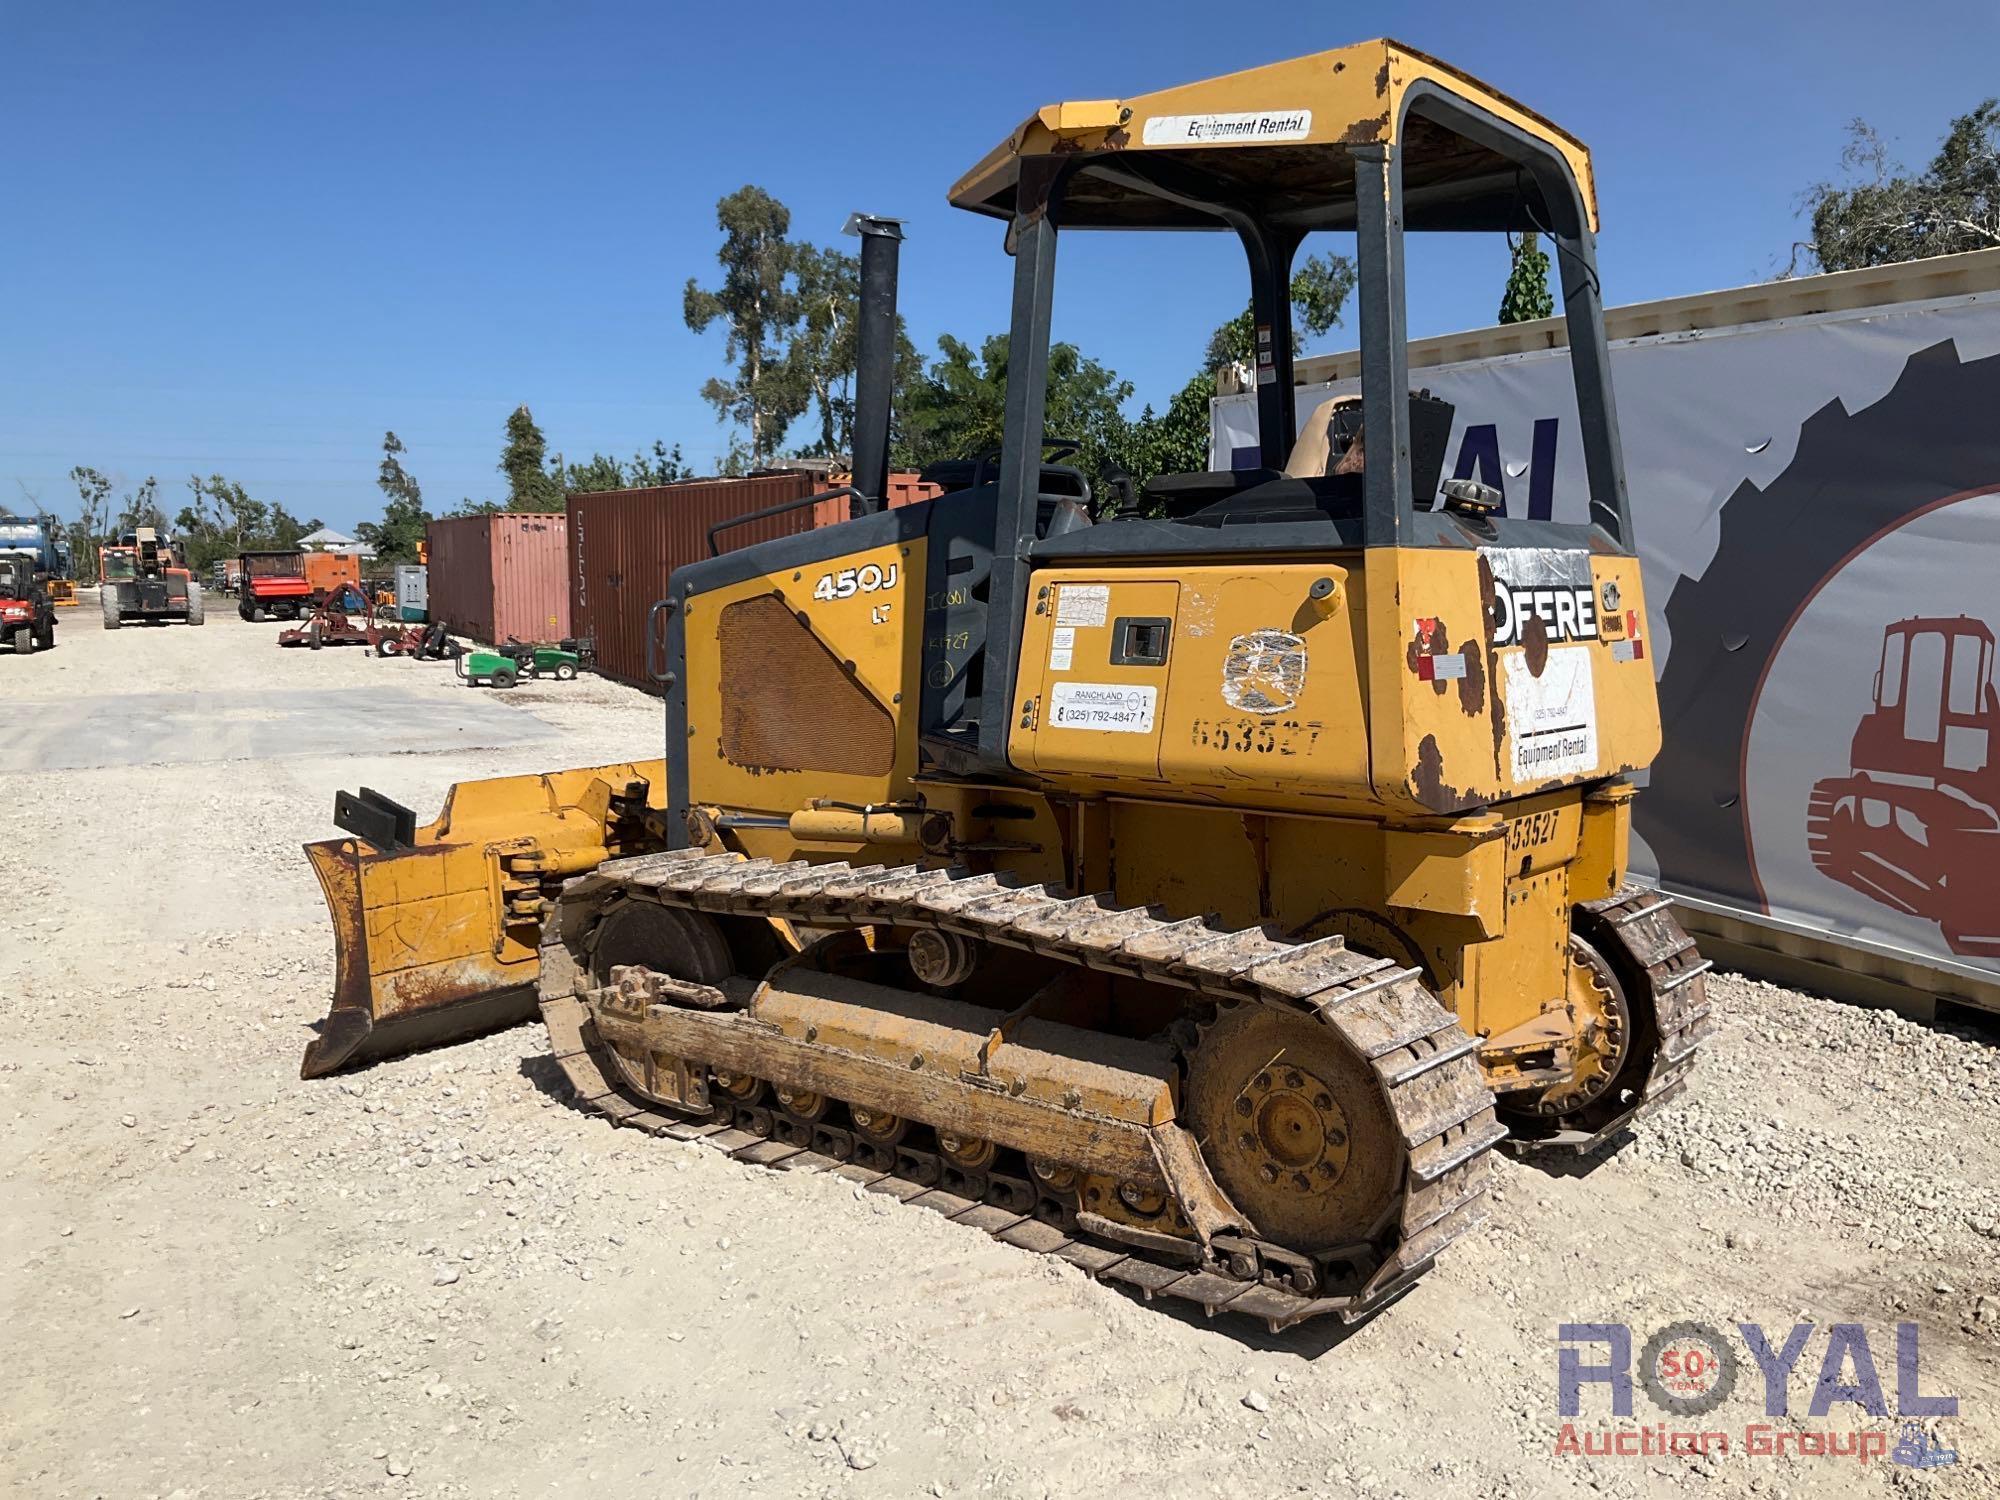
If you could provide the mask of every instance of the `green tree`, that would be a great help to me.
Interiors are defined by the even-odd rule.
[[[98,580],[98,549],[105,541],[112,481],[100,471],[90,467],[78,466],[72,468],[69,476],[79,489],[80,511],[77,519],[68,525],[66,539],[71,551],[73,568],[79,582],[94,583]]]
[[[491,508],[520,512],[550,512],[563,510],[562,484],[548,471],[545,439],[525,402],[516,408],[507,419],[505,428],[507,441],[498,467],[507,476],[509,492],[505,505]]]
[[[373,548],[378,560],[388,562],[414,562],[432,516],[422,505],[421,488],[401,463],[407,448],[392,430],[385,433],[377,483],[386,500],[381,521],[362,523],[355,529],[358,538]]]
[[[775,451],[793,420],[804,410],[807,397],[783,372],[783,341],[800,319],[800,303],[793,279],[797,249],[788,240],[790,210],[763,189],[748,185],[717,202],[717,221],[725,239],[717,257],[724,271],[719,286],[704,290],[690,277],[684,291],[684,319],[689,329],[700,334],[719,321],[726,332],[725,355],[734,368],[730,378],[712,377],[701,390],[723,421],[734,421],[747,429],[749,463],[761,466]]]
[[[259,543],[260,547],[272,550],[297,550],[301,538],[323,527],[323,522],[317,517],[301,520],[295,517],[281,504],[273,504],[269,528]]]
[[[158,500],[158,482],[156,477],[150,475],[124,497],[120,510],[111,528],[113,534],[122,536],[143,527],[150,527],[163,536],[168,534],[171,528]]]
[[[859,260],[838,250],[802,244],[791,247],[799,320],[788,342],[778,374],[787,404],[797,403],[802,411],[816,409],[820,428],[816,443],[805,450],[822,456],[848,452],[852,441],[852,387],[856,361],[859,294]]]
[[[1146,406],[1137,422],[1132,423],[1123,449],[1117,456],[1120,465],[1139,487],[1158,475],[1201,472],[1208,468],[1211,431],[1210,402],[1216,391],[1212,371],[1199,372],[1171,398],[1165,411],[1156,415],[1151,405]]]
[[[563,465],[557,477],[565,492],[582,493],[671,485],[693,477],[678,444],[669,449],[663,440],[655,440],[650,451],[636,450],[628,464],[608,455],[595,454],[585,463]]]
[[[192,498],[180,510],[174,521],[174,532],[183,540],[190,567],[200,573],[217,559],[231,554],[230,539],[225,530],[218,504],[213,502],[206,483],[200,476],[190,474],[186,482]]]
[[[219,518],[224,521],[234,543],[234,551],[256,550],[268,537],[270,522],[270,507],[264,502],[253,498],[242,484],[213,473],[205,483],[206,492],[214,500]]]
[[[595,454],[585,464],[567,464],[560,478],[562,487],[566,492],[583,493],[610,491],[633,487],[620,461],[607,455]]]
[[[1322,335],[1341,321],[1342,311],[1357,282],[1354,262],[1347,256],[1314,254],[1295,270],[1290,287],[1293,318],[1293,353],[1301,352],[1309,338]],[[1256,324],[1253,309],[1247,305],[1241,314],[1214,330],[1204,355],[1204,370],[1211,374],[1231,363],[1254,368]]]
[[[649,453],[643,450],[634,452],[629,471],[630,483],[636,487],[656,487],[679,483],[695,476],[684,460],[680,446],[676,444],[669,449],[662,440],[656,439]]]
[[[1553,316],[1554,300],[1548,284],[1549,256],[1540,248],[1538,236],[1529,230],[1516,239],[1510,236],[1511,266],[1498,311],[1498,321],[1503,324],[1530,321]]]
[[[1801,208],[1810,221],[1810,238],[1794,244],[1788,275],[1804,264],[1831,272],[2000,246],[2000,99],[1988,98],[1969,113],[1952,119],[1941,146],[1927,168],[1918,174],[1890,164],[1887,145],[1866,121],[1854,119],[1840,160],[1848,182],[1821,181],[1807,189]]]
[[[897,455],[898,466],[919,468],[938,459],[977,456],[999,448],[1003,431],[1009,336],[998,334],[988,337],[978,351],[948,334],[939,339],[940,355],[911,386],[905,406]],[[1073,440],[1080,446],[1072,462],[1093,480],[1116,465],[1127,446],[1129,425],[1121,410],[1133,387],[1068,343],[1057,343],[1050,350],[1044,423],[1046,438]]]

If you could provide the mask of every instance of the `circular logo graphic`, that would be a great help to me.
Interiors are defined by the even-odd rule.
[[[1699,1322],[1681,1321],[1664,1326],[1647,1341],[1639,1360],[1640,1381],[1657,1406],[1677,1416],[1697,1416],[1712,1410],[1728,1397],[1737,1380],[1738,1364],[1732,1349],[1718,1331]]]

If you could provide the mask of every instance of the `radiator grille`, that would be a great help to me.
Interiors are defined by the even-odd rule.
[[[729,762],[744,767],[879,776],[892,770],[895,754],[895,723],[889,711],[853,677],[779,596],[772,594],[736,602],[723,609],[718,630],[721,670],[722,751]]]

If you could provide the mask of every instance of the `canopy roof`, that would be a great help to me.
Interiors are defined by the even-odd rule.
[[[1058,221],[1063,227],[1216,229],[1228,223],[1218,209],[1301,230],[1344,229],[1354,226],[1354,169],[1346,147],[1371,143],[1396,145],[1402,163],[1405,225],[1412,229],[1486,229],[1550,227],[1555,220],[1530,176],[1497,150],[1426,114],[1425,84],[1473,106],[1509,128],[1551,148],[1568,164],[1590,229],[1598,220],[1589,153],[1580,142],[1537,114],[1453,68],[1384,38],[1126,99],[1055,103],[1027,120],[955,185],[949,199],[957,207],[1011,219],[1023,159],[1074,155],[1086,157],[1063,189]]]

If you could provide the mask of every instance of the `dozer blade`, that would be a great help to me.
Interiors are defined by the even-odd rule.
[[[336,798],[335,821],[349,836],[305,845],[329,908],[335,939],[335,984],[331,1010],[301,1061],[303,1079],[512,1025],[535,1016],[541,917],[564,879],[591,870],[607,859],[661,848],[665,762],[653,760],[454,784],[436,821],[419,828],[409,810],[368,789]]]

